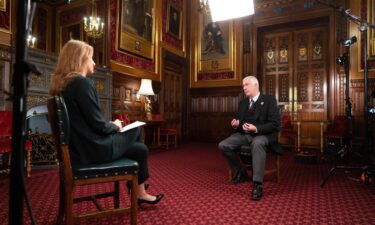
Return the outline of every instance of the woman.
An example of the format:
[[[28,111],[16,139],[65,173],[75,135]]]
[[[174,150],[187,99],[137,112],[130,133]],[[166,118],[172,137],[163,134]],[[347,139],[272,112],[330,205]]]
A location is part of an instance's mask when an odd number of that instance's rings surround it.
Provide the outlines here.
[[[112,161],[124,157],[137,161],[139,165],[138,184],[138,204],[146,203],[151,204],[156,204],[163,198],[163,194],[154,196],[147,193],[145,187],[145,182],[149,176],[148,171],[148,149],[146,145],[141,142],[141,133],[139,127],[123,133],[119,132],[122,127],[121,121],[117,120],[110,122],[105,121],[101,112],[98,99],[98,95],[92,80],[86,77],[94,72],[93,48],[84,42],[75,40],[69,40],[63,47],[59,56],[55,71],[51,78],[50,91],[50,95],[63,95],[69,114],[71,125],[71,139],[70,146],[72,159],[83,164],[92,164]]]

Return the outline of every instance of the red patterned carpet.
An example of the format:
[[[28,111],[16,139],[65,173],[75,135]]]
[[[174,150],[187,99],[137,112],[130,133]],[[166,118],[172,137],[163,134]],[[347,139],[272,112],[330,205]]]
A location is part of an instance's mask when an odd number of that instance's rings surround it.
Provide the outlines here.
[[[330,179],[323,190],[319,186],[320,182],[331,166],[319,164],[311,165],[294,163],[290,153],[282,157],[281,170],[281,183],[277,184],[273,178],[267,178],[264,187],[264,198],[260,201],[251,201],[249,195],[251,187],[250,183],[245,183],[234,186],[229,184],[227,180],[227,166],[218,151],[215,144],[203,144],[196,143],[183,145],[176,149],[154,152],[150,154],[150,192],[156,194],[162,192],[166,195],[162,202],[155,207],[150,207],[145,210],[140,210],[138,216],[138,224],[169,224],[173,225],[180,224],[375,224],[375,185],[366,186],[346,177],[355,175],[339,171]],[[57,212],[58,198],[58,174],[56,169],[33,169],[31,178],[27,179],[27,187],[29,191],[32,205],[38,224],[54,224]],[[2,176],[0,182],[0,224],[7,224],[8,212],[8,179]],[[84,221],[80,224],[129,224],[129,216],[118,216],[115,217]],[[79,189],[78,194],[82,195],[93,190],[105,190],[113,187],[109,185],[98,185]],[[75,211],[85,210],[92,207],[89,203],[76,206]],[[27,225],[31,223],[25,209],[25,219]],[[110,206],[112,202],[108,199],[104,204]],[[124,195],[128,199],[122,186]]]

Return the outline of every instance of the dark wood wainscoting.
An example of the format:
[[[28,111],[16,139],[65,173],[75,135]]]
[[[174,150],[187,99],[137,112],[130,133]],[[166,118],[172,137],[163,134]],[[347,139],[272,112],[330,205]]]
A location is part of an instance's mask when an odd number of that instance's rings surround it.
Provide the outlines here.
[[[237,111],[239,101],[242,97],[241,87],[231,87],[229,88],[218,88],[196,89],[191,89],[190,95],[191,95],[190,101],[191,107],[190,105],[191,110],[189,128],[191,139],[197,141],[218,142],[232,133],[232,129],[230,126],[230,122],[234,117]]]
[[[365,125],[364,120],[364,80],[351,80],[350,89],[350,95],[352,103],[352,113],[354,117],[353,130],[353,135],[359,145],[361,145],[364,138]],[[369,79],[369,83],[368,88],[370,97],[369,100],[369,108],[375,108],[375,98],[371,97],[371,93],[375,91],[375,79]],[[372,123],[375,123],[375,115],[371,114],[370,113],[369,118]],[[373,136],[375,140],[375,127],[373,127]],[[375,124],[371,124],[369,125],[375,126]]]

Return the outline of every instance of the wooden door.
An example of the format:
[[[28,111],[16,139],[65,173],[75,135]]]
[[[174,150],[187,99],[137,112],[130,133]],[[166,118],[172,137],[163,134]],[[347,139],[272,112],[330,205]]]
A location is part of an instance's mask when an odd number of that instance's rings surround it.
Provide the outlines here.
[[[165,70],[163,84],[164,82],[164,111],[165,127],[169,128],[173,128],[177,129],[178,135],[181,136],[182,120],[182,107],[183,97],[182,93],[183,89],[183,80],[182,74],[167,68]]]
[[[320,121],[325,121],[327,117],[327,68],[328,70],[327,60],[328,46],[327,27],[317,27],[315,28],[290,30],[286,32],[268,32],[263,34],[262,43],[261,79],[263,93],[276,96],[280,107],[284,109],[284,114],[290,114],[295,122],[301,121],[301,146],[307,146],[320,147]]]

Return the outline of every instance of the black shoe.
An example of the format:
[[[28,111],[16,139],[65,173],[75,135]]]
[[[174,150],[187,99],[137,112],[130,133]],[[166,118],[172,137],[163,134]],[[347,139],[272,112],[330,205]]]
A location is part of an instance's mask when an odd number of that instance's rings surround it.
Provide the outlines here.
[[[238,184],[249,180],[249,176],[246,171],[247,170],[241,170],[233,177],[232,182],[232,184]]]
[[[263,190],[262,185],[258,184],[253,184],[253,187],[251,195],[251,199],[254,200],[260,200],[262,198],[263,194]]]
[[[132,181],[127,181],[126,184],[126,186],[128,190],[128,194],[132,193],[131,192],[132,185]],[[149,188],[149,184],[147,183],[143,186],[145,186],[145,190],[147,190]]]
[[[140,208],[144,208],[142,206],[142,204],[146,203],[147,204],[154,205],[158,203],[164,196],[164,194],[158,194],[157,196],[156,194],[156,199],[152,201],[143,199],[139,199],[138,197],[137,202],[137,203]]]

